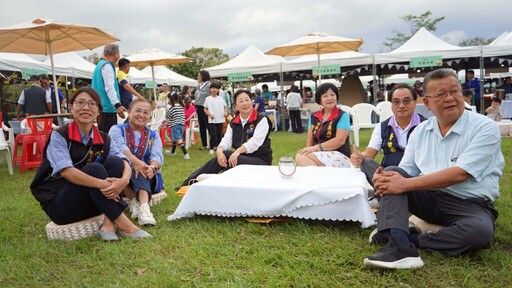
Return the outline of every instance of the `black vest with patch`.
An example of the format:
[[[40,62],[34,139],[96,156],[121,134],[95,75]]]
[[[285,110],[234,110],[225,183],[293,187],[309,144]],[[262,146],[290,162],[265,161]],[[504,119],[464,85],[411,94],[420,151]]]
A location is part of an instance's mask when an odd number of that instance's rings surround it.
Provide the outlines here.
[[[96,138],[97,144],[93,144],[92,138],[86,146],[79,140],[80,136],[71,137],[75,140],[70,139],[70,133],[77,134],[72,132],[67,128],[72,124],[68,124],[56,130],[66,141],[69,153],[74,167],[81,170],[87,164],[93,162],[103,163],[108,155],[110,147],[110,138],[106,133],[96,130],[100,133],[102,140]],[[46,211],[47,206],[53,199],[58,192],[68,181],[58,175],[52,176],[53,170],[46,155],[48,144],[51,140],[51,134],[44,149],[43,156],[43,160],[37,171],[35,176],[30,186],[33,196],[39,201],[42,208]]]
[[[339,108],[335,108],[339,111],[337,116],[329,119],[323,123],[319,118],[314,116],[318,113],[322,113],[321,110],[311,116],[311,126],[313,137],[313,141],[317,144],[325,142],[331,139],[336,137],[337,125],[340,120],[342,116],[345,112]],[[335,150],[350,158],[350,151],[349,136],[347,136],[346,142]]]
[[[391,117],[380,123],[381,127],[381,137],[382,141],[381,148],[383,151],[384,156],[381,165],[384,168],[390,166],[398,166],[404,154],[405,148],[400,147],[396,135],[394,135],[392,127],[388,126]],[[406,137],[407,143],[410,135],[414,130],[418,126],[412,126],[408,132]],[[418,114],[420,118],[420,123],[426,120],[422,115]]]
[[[260,121],[267,121],[269,125],[269,130],[268,130],[263,143],[258,149],[252,153],[245,155],[262,158],[268,165],[272,165],[272,156],[271,141],[269,138],[269,136],[272,125],[271,121],[265,116],[258,116],[257,111],[253,110],[246,124],[242,127],[239,115],[232,120],[229,124],[233,132],[232,143],[232,147],[236,149],[238,148],[251,139],[254,134],[255,129],[257,125]]]

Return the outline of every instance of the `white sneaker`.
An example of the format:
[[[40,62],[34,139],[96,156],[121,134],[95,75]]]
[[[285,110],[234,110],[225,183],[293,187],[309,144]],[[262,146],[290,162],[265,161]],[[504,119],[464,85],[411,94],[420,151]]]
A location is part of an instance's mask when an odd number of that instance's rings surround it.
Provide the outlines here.
[[[209,155],[213,155],[214,154],[214,150],[212,149],[209,150]]]
[[[184,159],[186,160],[190,159],[190,155],[188,153],[184,155]]]
[[[139,206],[140,206],[138,201],[137,201],[135,197],[133,199],[129,200],[129,210],[131,213],[131,218],[133,219],[137,219],[139,215],[139,210],[140,210]]]
[[[144,225],[156,225],[156,221],[153,216],[153,215],[150,211],[150,207],[148,203],[143,203],[145,204],[140,205],[138,221],[139,225],[143,226]]]
[[[169,150],[166,150],[165,153],[166,155],[171,156],[175,156],[176,154],[177,153],[173,153]]]

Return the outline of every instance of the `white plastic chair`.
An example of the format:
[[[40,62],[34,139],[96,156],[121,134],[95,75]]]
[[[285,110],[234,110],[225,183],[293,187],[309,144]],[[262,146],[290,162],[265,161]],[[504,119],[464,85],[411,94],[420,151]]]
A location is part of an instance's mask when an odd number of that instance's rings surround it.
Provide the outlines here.
[[[359,130],[362,128],[373,128],[378,124],[372,123],[372,112],[379,114],[379,111],[374,105],[366,103],[360,103],[355,105],[351,108],[350,113],[352,116],[353,123],[352,128],[351,126],[354,136],[354,142],[359,148]]]
[[[164,108],[158,108],[154,110],[153,110],[150,123],[146,124],[146,128],[147,127],[152,130],[158,132],[160,127],[162,123],[165,119],[166,109]]]
[[[8,132],[9,136],[9,141],[13,141],[14,137],[13,129],[9,128],[2,123],[2,129],[0,129],[0,151],[6,151],[6,156],[8,168],[10,175],[13,175],[12,160],[12,152],[11,146],[15,145],[13,143],[11,144],[7,141],[6,140],[4,136],[4,131]]]
[[[190,125],[185,131],[186,139],[185,144],[185,148],[188,149],[191,147],[193,133],[200,133],[199,124],[197,116],[196,116],[191,119],[190,120]],[[207,132],[207,145],[210,146],[210,139],[208,129]]]
[[[382,101],[377,104],[376,107],[379,111],[379,122],[382,122],[392,116],[393,116],[392,107],[392,103],[388,101]]]

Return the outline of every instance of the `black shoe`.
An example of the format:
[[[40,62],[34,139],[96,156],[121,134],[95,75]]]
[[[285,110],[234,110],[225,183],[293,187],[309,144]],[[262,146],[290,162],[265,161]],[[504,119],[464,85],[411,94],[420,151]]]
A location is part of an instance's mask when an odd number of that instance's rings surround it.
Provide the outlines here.
[[[370,244],[379,245],[385,245],[389,240],[389,235],[390,237],[389,230],[383,231],[385,232],[379,232],[376,227],[371,233],[368,240]]]
[[[364,265],[369,266],[381,268],[394,269],[412,269],[422,267],[424,264],[422,260],[419,255],[418,249],[412,243],[411,246],[413,247],[408,247],[403,244],[398,242],[394,237],[390,236],[387,244],[379,250],[376,254],[369,256],[364,259]]]

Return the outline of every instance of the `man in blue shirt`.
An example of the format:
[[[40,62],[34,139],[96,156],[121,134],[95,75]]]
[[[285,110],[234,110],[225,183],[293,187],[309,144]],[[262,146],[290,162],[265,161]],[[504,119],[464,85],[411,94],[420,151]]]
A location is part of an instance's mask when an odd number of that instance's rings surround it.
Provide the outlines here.
[[[423,87],[425,97],[424,104],[435,116],[420,124],[411,135],[403,157],[398,167],[390,166],[383,170],[379,168],[373,178],[377,197],[381,197],[377,219],[377,228],[370,237],[371,242],[377,244],[386,244],[379,252],[364,259],[364,265],[383,268],[398,269],[417,268],[423,265],[417,247],[440,252],[449,256],[455,256],[465,252],[488,248],[495,232],[495,224],[498,214],[493,203],[499,196],[499,181],[503,173],[504,159],[501,150],[501,139],[498,124],[482,115],[465,110],[461,87],[455,72],[450,69],[439,69],[428,73],[425,77]],[[446,226],[435,233],[420,233],[417,229],[408,227],[409,212],[430,223]]]
[[[468,70],[466,74],[466,89],[471,90],[473,93],[473,105],[477,106],[477,111],[479,114],[481,109],[480,104],[480,98],[481,100],[480,91],[480,83],[479,79],[474,77],[475,72],[473,71],[475,70]]]

